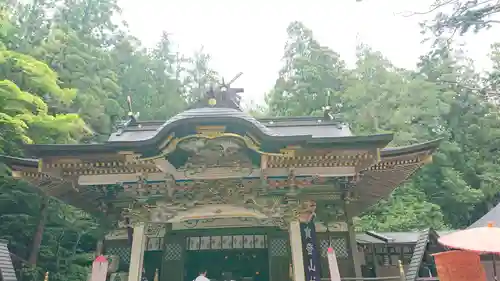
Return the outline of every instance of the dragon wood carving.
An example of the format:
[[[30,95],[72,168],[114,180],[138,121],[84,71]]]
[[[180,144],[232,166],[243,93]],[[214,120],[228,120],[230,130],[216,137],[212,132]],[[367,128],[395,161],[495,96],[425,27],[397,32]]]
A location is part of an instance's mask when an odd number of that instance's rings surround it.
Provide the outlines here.
[[[130,221],[139,222],[153,222],[164,223],[169,221],[178,215],[203,206],[233,206],[264,215],[263,220],[267,220],[272,224],[282,228],[286,228],[289,221],[296,219],[310,219],[314,214],[316,204],[312,201],[308,200],[302,202],[292,194],[284,196],[266,196],[257,188],[253,185],[245,185],[236,180],[214,180],[212,181],[198,181],[191,185],[183,186],[171,186],[167,187],[168,192],[162,196],[162,198],[153,202],[144,203],[136,202],[124,210],[122,216]]]
[[[244,151],[245,145],[240,139],[229,138],[222,138],[210,139],[202,138],[192,138],[181,141],[178,145],[179,148],[191,154],[185,164],[177,170],[183,172],[186,178],[209,179],[214,179],[228,177],[242,177],[250,175],[254,169],[251,161],[248,156]]]
[[[201,138],[193,137],[184,139],[177,143],[178,148],[189,154],[187,161],[176,172],[183,172],[187,181],[178,182],[174,176],[169,174],[165,175],[165,186],[159,190],[153,190],[144,177],[139,178],[137,185],[148,194],[154,194],[146,204],[137,202],[125,210],[123,214],[129,221],[142,222],[168,222],[178,215],[203,206],[229,205],[239,207],[262,214],[265,219],[280,227],[287,227],[287,222],[292,220],[312,217],[315,211],[315,205],[308,201],[301,202],[297,195],[295,176],[292,170],[287,181],[291,188],[278,196],[270,196],[265,192],[267,183],[256,180],[250,184],[243,183],[241,178],[245,177],[251,174],[254,168],[250,159],[245,150],[246,146],[243,141],[233,137],[209,138]]]

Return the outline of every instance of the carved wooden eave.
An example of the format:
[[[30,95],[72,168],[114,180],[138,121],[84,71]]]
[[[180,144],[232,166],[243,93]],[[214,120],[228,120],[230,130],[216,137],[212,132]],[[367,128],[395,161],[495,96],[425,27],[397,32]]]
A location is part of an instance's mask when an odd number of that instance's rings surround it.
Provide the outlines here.
[[[232,205],[210,205],[198,207],[185,212],[181,212],[167,222],[179,222],[191,220],[208,219],[214,219],[237,218],[245,218],[266,219],[267,217],[266,215],[256,210],[252,210],[245,208]]]
[[[262,220],[266,221],[271,225],[286,229],[290,221],[297,220],[308,220],[314,215],[316,204],[310,201],[301,201],[295,196],[290,194],[283,196],[274,196],[260,195],[258,189],[253,190],[247,187],[236,187],[232,184],[226,186],[220,182],[205,186],[199,185],[184,189],[176,189],[157,200],[142,203],[137,201],[124,208],[122,215],[123,219],[119,224],[123,226],[132,225],[143,222],[166,223],[207,219],[241,218]]]
[[[49,194],[92,213],[99,213],[111,216],[121,215],[127,225],[147,221],[156,221],[167,222],[179,213],[204,205],[210,205],[231,204],[235,206],[242,206],[250,211],[260,210],[264,212],[267,219],[272,220],[276,226],[286,227],[286,221],[293,219],[304,213],[299,209],[302,205],[297,199],[285,200],[283,195],[262,197],[262,181],[258,178],[244,180],[240,179],[222,179],[206,181],[183,181],[177,182],[170,177],[163,176],[162,182],[152,182],[146,173],[131,173],[126,175],[132,176],[133,183],[101,182],[97,185],[87,186],[78,185],[76,179],[80,176],[78,172],[90,170],[96,174],[104,174],[115,167],[119,169],[128,165],[150,165],[151,162],[144,163],[133,161],[127,163],[116,160],[104,162],[92,162],[88,159],[51,158],[43,164],[33,160],[4,157],[4,161],[12,167],[14,176],[27,180]],[[33,178],[41,178],[51,184],[49,189],[42,185],[40,181],[33,181]],[[110,174],[111,179],[118,174]],[[306,210],[309,215],[314,211]],[[47,172],[38,172],[45,169]]]
[[[274,227],[274,225],[267,220],[263,220],[246,218],[223,219],[219,218],[213,219],[196,219],[176,222],[172,222],[171,230],[208,229],[215,228],[240,228],[263,227]],[[317,221],[316,223],[316,232],[348,232],[348,225],[344,222],[339,222],[331,223],[327,228],[324,223]],[[162,223],[148,223],[146,226],[146,231],[145,235],[149,237],[153,237],[164,238],[166,231],[166,224]],[[105,240],[128,240],[128,229],[120,226],[118,228],[110,232],[105,236]]]
[[[436,150],[439,145],[441,140],[435,140],[429,142],[403,147],[385,149],[381,151],[381,161],[377,164],[362,172],[359,181],[355,182],[349,189],[349,196],[346,201],[348,211],[350,216],[357,216],[380,200],[389,196],[392,191],[414,174],[418,169],[424,165],[432,162],[432,153]]]
[[[4,163],[10,167],[12,177],[18,179],[22,179],[34,186],[35,186],[46,195],[51,196],[55,196],[59,194],[58,191],[63,187],[69,186],[73,187],[73,183],[66,180],[64,178],[46,173],[44,173],[40,167],[40,162],[36,159],[28,159],[4,156],[0,155],[0,162]]]
[[[14,176],[28,180],[46,193],[91,213],[98,213],[117,218],[121,216],[124,220],[122,224],[132,224],[145,221],[168,222],[179,215],[203,206],[228,204],[261,213],[278,226],[285,227],[289,221],[297,219],[308,220],[314,215],[316,207],[324,214],[327,210],[330,222],[344,218],[343,205],[346,199],[350,216],[358,214],[380,199],[388,196],[393,189],[429,160],[440,141],[435,141],[413,146],[381,150],[307,150],[295,147],[290,149],[293,156],[263,155],[260,167],[253,167],[250,174],[238,174],[237,170],[227,170],[223,167],[216,167],[204,176],[191,174],[191,179],[163,159],[141,159],[139,155],[132,152],[122,152],[104,155],[89,154],[85,156],[47,157],[42,161],[9,157],[2,158],[12,168]],[[349,172],[339,173],[339,168],[350,168]],[[287,163],[276,167],[273,163]],[[355,172],[362,169],[361,173]]]
[[[62,176],[61,173],[48,172],[44,172],[42,161],[35,159],[12,157],[0,155],[0,162],[4,163],[9,166],[11,170],[11,174],[13,178],[23,180],[36,187],[46,196],[50,196],[56,198],[92,214],[97,215],[110,214],[117,211],[110,210],[106,204],[102,199],[102,194],[98,192],[88,192],[91,190],[85,190],[81,191],[81,187],[78,185],[77,180],[74,176]]]

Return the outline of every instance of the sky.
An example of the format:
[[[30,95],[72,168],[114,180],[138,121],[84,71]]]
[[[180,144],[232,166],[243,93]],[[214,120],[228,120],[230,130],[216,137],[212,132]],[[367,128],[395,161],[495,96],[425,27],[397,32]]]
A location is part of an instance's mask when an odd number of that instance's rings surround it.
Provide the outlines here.
[[[189,54],[201,48],[212,56],[212,67],[228,80],[241,71],[244,75],[233,85],[245,88],[244,98],[259,103],[263,102],[264,94],[273,87],[279,69],[286,39],[286,28],[289,23],[295,20],[301,21],[312,30],[315,37],[321,44],[326,45],[338,53],[351,66],[355,60],[355,48],[358,43],[364,43],[381,52],[398,67],[413,68],[419,56],[427,51],[428,47],[421,43],[422,37],[418,23],[431,15],[421,16],[408,16],[408,11],[426,11],[433,0],[364,0],[360,3],[353,0],[204,0],[118,0],[123,10],[123,17],[129,23],[130,31],[147,46],[154,46],[163,31],[169,32],[181,53]],[[474,59],[479,69],[487,69],[489,65],[487,56],[490,44],[494,42],[494,33],[499,34],[499,28],[461,38],[470,57]]]

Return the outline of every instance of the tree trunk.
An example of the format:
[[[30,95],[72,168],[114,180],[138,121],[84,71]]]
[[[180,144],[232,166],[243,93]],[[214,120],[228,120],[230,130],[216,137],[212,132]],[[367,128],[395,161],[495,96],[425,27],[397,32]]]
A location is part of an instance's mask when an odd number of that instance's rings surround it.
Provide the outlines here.
[[[104,239],[100,238],[97,240],[96,249],[96,254],[95,252],[96,257],[102,255],[103,253],[104,243]]]
[[[38,256],[42,240],[46,222],[48,213],[48,198],[44,196],[42,204],[40,208],[40,215],[36,231],[34,235],[33,240],[32,249],[28,260],[29,264],[33,266],[33,267],[36,266]]]
[[[72,248],[72,253],[70,257],[66,260],[66,265],[68,265],[72,264],[75,258],[78,248],[80,242],[84,234],[85,233],[77,232],[77,238]]]
[[[56,262],[56,269],[59,270],[60,266],[60,260],[61,244],[65,234],[65,230],[63,229],[60,234],[57,241],[56,254],[55,252]]]

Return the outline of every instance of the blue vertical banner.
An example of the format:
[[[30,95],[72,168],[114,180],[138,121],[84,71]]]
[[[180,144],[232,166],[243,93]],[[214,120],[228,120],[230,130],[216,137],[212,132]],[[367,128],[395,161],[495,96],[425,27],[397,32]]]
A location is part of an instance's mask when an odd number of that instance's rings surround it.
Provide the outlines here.
[[[305,277],[305,281],[320,281],[321,276],[320,263],[320,254],[318,251],[316,235],[315,224],[312,219],[309,223],[301,223],[300,225],[302,241],[304,260]]]

